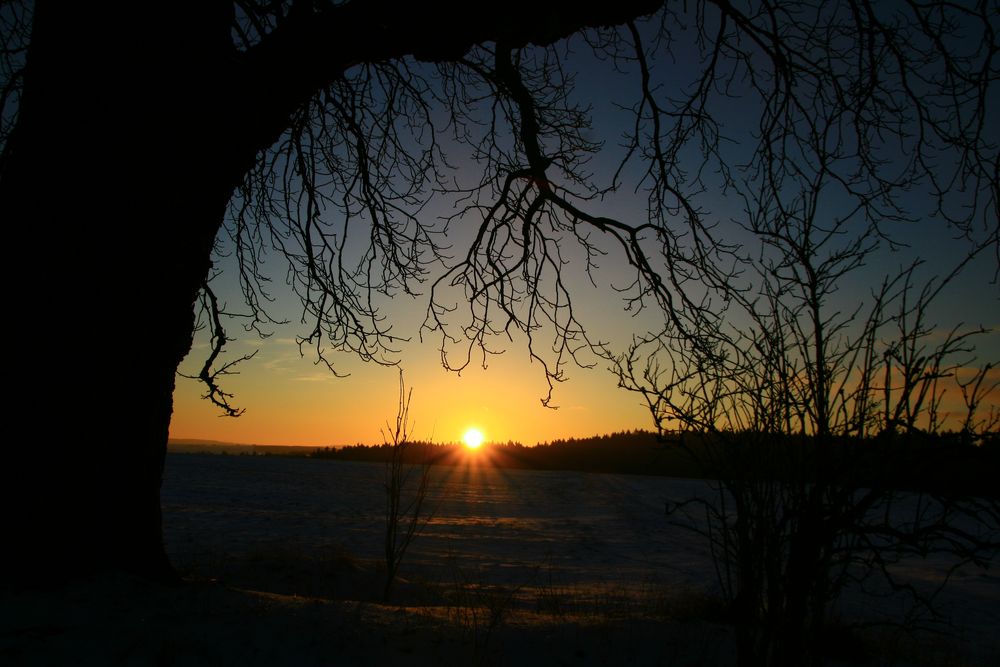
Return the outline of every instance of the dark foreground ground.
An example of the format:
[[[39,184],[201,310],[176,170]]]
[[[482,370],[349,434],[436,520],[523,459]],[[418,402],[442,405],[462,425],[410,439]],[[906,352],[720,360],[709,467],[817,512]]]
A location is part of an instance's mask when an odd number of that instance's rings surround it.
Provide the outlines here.
[[[246,457],[171,456],[163,491],[166,547],[187,583],[169,588],[121,575],[102,576],[63,587],[26,593],[0,593],[0,665],[599,665],[733,665],[733,629],[712,586],[712,566],[697,535],[666,522],[663,502],[703,492],[704,482],[581,473],[475,471],[438,478],[433,516],[408,552],[390,605],[381,603],[381,465]],[[846,597],[826,644],[829,666],[990,667],[1000,664],[1000,582],[993,567],[957,571],[940,602],[946,618],[913,635],[879,625],[853,628],[851,619],[899,621],[904,610],[891,598]],[[928,560],[906,564],[899,574],[914,586],[937,584],[942,566]]]
[[[711,600],[682,594],[656,611],[617,608],[562,612],[554,599],[549,608],[536,611],[512,608],[484,593],[460,603],[395,605],[283,595],[232,587],[218,582],[188,582],[180,586],[166,587],[121,575],[107,575],[52,591],[5,595],[0,602],[0,664],[7,665],[611,665],[733,665],[732,628],[716,618]],[[943,666],[994,665],[998,653],[980,652],[979,659],[948,637],[926,635],[916,638],[876,629],[866,633],[845,630],[831,638],[829,665],[882,665]]]
[[[0,638],[0,664],[11,665],[388,665],[543,664],[547,665],[660,664],[730,665],[727,627],[699,622],[667,623],[636,619],[614,621],[593,616],[572,616],[451,606],[393,606],[362,602],[309,598],[238,589],[211,582],[189,583],[180,587],[163,587],[117,575],[91,580],[57,592],[7,596],[2,603],[3,632]]]

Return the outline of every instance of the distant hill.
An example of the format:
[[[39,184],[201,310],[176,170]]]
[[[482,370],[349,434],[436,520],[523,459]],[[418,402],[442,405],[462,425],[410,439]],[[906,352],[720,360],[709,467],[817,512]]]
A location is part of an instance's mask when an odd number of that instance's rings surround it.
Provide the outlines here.
[[[309,456],[317,447],[303,446],[264,445],[233,443],[212,440],[194,439],[169,439],[167,449],[168,453],[235,455],[266,455],[289,456]]]
[[[514,442],[486,444],[480,451],[471,452],[462,445],[455,443],[444,444],[416,442],[409,446],[407,459],[414,463],[426,461],[442,465],[465,465],[472,463],[506,468],[548,470],[567,470],[677,476],[697,476],[699,471],[685,451],[667,442],[658,441],[655,435],[649,432],[636,430],[578,439],[557,440],[550,443],[527,446]],[[386,460],[389,451],[386,445],[357,445],[334,447],[287,446],[242,444],[200,439],[173,439],[168,442],[168,453],[190,454],[291,456],[350,461],[382,462]]]

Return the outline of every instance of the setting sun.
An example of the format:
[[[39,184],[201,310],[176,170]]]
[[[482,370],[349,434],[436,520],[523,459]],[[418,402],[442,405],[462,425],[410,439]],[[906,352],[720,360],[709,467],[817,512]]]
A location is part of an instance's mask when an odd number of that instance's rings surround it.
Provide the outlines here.
[[[468,428],[462,436],[462,440],[466,447],[473,449],[480,447],[484,440],[484,436],[482,432],[475,428]]]

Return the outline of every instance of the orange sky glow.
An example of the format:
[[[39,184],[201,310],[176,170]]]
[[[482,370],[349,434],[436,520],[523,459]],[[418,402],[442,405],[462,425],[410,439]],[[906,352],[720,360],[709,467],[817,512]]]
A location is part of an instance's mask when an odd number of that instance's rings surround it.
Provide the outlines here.
[[[376,366],[356,368],[350,377],[336,378],[307,359],[299,359],[297,346],[268,340],[263,345],[275,348],[247,363],[240,376],[227,377],[227,390],[236,394],[235,404],[247,410],[240,418],[219,417],[219,410],[201,398],[202,389],[195,381],[178,377],[171,438],[193,438],[245,443],[323,446],[379,442],[387,420],[394,420],[398,398],[398,377],[396,369]],[[569,369],[570,380],[557,386],[553,402],[559,409],[545,408],[539,403],[547,388],[538,365],[516,358],[513,349],[507,359],[495,360],[487,371],[470,367],[459,376],[434,365],[429,353],[404,374],[408,386],[413,388],[410,411],[415,439],[457,443],[471,425],[482,429],[488,441],[516,441],[528,444],[568,437],[581,437],[625,429],[650,428],[650,419],[638,396],[617,390],[613,376],[602,370]],[[263,368],[274,360],[270,371]]]
[[[245,364],[241,374],[226,378],[226,390],[235,394],[234,404],[247,410],[240,418],[221,417],[219,410],[201,398],[202,387],[193,380],[178,377],[170,436],[176,439],[205,439],[239,443],[326,446],[381,443],[387,421],[394,420],[398,397],[398,370],[345,360],[353,375],[339,379],[300,355],[292,340],[270,339],[263,343],[260,355]],[[472,366],[460,375],[443,370],[436,362],[435,351],[426,351],[407,367],[406,382],[413,390],[410,412],[414,439],[458,443],[470,426],[482,430],[488,442],[514,441],[529,445],[569,437],[582,437],[622,430],[653,427],[649,414],[637,395],[617,389],[613,375],[602,369],[568,369],[569,380],[556,386],[553,402],[559,409],[544,408],[539,401],[547,389],[540,368],[512,350],[493,361],[487,370]],[[943,413],[958,415],[962,407],[958,390],[950,390],[942,407]],[[1000,405],[1000,392],[995,391],[982,407],[985,412]],[[993,369],[991,377],[999,380],[1000,369]],[[198,358],[199,347],[188,356]]]
[[[177,376],[170,436],[175,439],[202,439],[251,444],[326,446],[380,443],[388,421],[395,421],[398,398],[398,368],[361,362],[348,354],[328,353],[337,370],[350,376],[337,379],[324,365],[317,365],[314,348],[301,355],[294,336],[309,332],[311,323],[303,323],[299,299],[287,288],[285,259],[277,252],[268,256],[277,319],[293,323],[275,327],[264,341],[242,330],[239,320],[225,324],[230,339],[225,356],[228,361],[259,349],[255,357],[235,367],[235,374],[219,378],[223,390],[233,395],[232,404],[247,411],[240,418],[229,418],[202,397],[204,389],[200,382]],[[641,396],[619,389],[606,361],[585,354],[581,361],[595,367],[582,369],[571,362],[563,366],[567,381],[555,385],[551,410],[540,404],[548,389],[540,363],[532,362],[522,333],[509,340],[500,334],[487,342],[491,349],[504,349],[504,354],[489,356],[486,370],[476,357],[461,374],[442,369],[439,335],[420,330],[427,310],[427,293],[417,297],[396,294],[377,305],[396,335],[407,339],[396,356],[405,372],[405,383],[413,390],[410,411],[413,438],[442,443],[459,442],[469,427],[480,428],[489,442],[515,441],[527,444],[634,429],[653,429],[653,422]],[[586,258],[572,240],[560,246],[560,277],[573,296],[573,312],[592,341],[608,342],[617,353],[624,350],[633,335],[662,329],[664,319],[655,306],[641,313],[630,310],[614,290],[635,280],[620,247],[608,244],[608,254],[596,258],[595,286],[585,271]],[[1000,293],[996,289],[995,261],[983,256],[939,296],[933,324],[946,331],[959,322],[994,330],[976,339],[979,363],[1000,361]],[[578,86],[582,99],[594,105],[595,135],[611,139],[608,149],[595,154],[587,166],[597,183],[610,183],[624,151],[612,149],[616,136],[634,120],[628,105],[616,106],[614,96],[629,99],[634,85],[605,63],[596,61]],[[881,272],[908,263],[896,254],[869,258],[869,265],[848,275],[830,308],[851,312],[881,280]],[[905,231],[912,255],[928,258],[928,273],[953,267],[955,257],[949,256],[950,230],[939,221],[929,218],[924,229]],[[635,221],[648,218],[646,193],[628,186],[592,204],[597,212]],[[225,310],[246,313],[231,253],[221,252],[215,264],[223,276],[212,284]],[[714,191],[704,195],[705,213],[724,224],[744,214],[742,202]],[[203,330],[178,371],[197,376],[210,348]],[[467,248],[478,222],[457,220],[449,228],[447,241],[458,249]],[[459,338],[468,317],[464,293],[445,294],[444,302],[455,307],[451,333]],[[453,201],[431,201],[420,213],[430,219],[454,215]],[[535,351],[552,361],[552,331],[536,331]],[[953,388],[941,408],[956,415],[961,407],[960,394]],[[995,392],[981,410],[1000,409],[1000,392]],[[730,121],[738,128],[742,112],[733,104]],[[482,168],[473,163],[466,172],[476,177]]]

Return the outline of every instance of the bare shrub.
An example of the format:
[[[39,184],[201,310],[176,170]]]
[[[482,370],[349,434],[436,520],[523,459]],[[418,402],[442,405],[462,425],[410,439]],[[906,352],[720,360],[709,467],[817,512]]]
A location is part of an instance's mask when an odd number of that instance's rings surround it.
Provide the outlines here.
[[[407,460],[413,424],[409,422],[409,412],[412,390],[407,391],[401,370],[399,376],[399,397],[397,413],[394,425],[387,424],[383,436],[384,445],[388,448],[388,456],[384,466],[385,512],[385,535],[384,539],[385,579],[382,598],[388,602],[403,558],[408,548],[430,517],[426,503],[430,486],[430,465],[427,461],[418,467]]]

